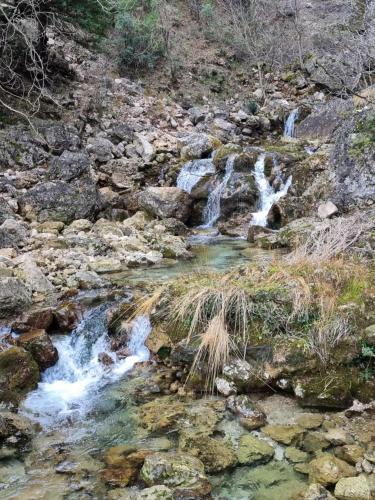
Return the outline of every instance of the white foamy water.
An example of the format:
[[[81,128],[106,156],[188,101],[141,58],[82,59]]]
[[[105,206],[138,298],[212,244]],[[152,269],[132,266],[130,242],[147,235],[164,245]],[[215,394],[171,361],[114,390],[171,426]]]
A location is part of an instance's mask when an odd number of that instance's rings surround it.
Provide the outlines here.
[[[236,155],[230,155],[227,161],[225,169],[225,173],[223,178],[221,182],[217,186],[209,195],[206,206],[203,212],[203,221],[202,228],[208,228],[213,226],[219,218],[221,213],[221,199],[226,187],[233,172]]]
[[[23,405],[23,410],[28,416],[46,426],[52,426],[65,420],[77,417],[81,417],[91,409],[93,401],[99,390],[106,385],[119,379],[124,374],[132,369],[135,364],[149,359],[149,352],[144,343],[151,331],[151,324],[148,316],[139,316],[134,320],[128,346],[131,355],[123,359],[118,359],[115,353],[110,351],[106,320],[106,306],[101,306],[89,312],[73,333],[65,336],[58,336],[54,342],[59,354],[59,360],[57,364],[44,372],[37,389],[29,394]],[[98,356],[102,353],[107,353],[112,359],[114,363],[106,367],[99,361]]]
[[[298,108],[292,111],[289,115],[285,123],[284,132],[284,137],[289,138],[294,138],[295,136],[295,123],[298,118],[299,111]]]
[[[252,214],[251,225],[256,225],[266,227],[267,225],[267,217],[273,205],[279,201],[282,197],[286,195],[292,182],[292,177],[291,175],[277,192],[271,185],[268,180],[265,173],[265,164],[266,154],[261,154],[256,162],[254,171],[255,181],[260,195],[259,202],[259,210],[255,213]],[[282,181],[280,174],[278,178]]]
[[[182,167],[180,172],[177,178],[177,186],[190,194],[192,190],[197,183],[208,174],[214,174],[216,170],[211,158],[209,159],[203,159],[191,161],[187,163]]]

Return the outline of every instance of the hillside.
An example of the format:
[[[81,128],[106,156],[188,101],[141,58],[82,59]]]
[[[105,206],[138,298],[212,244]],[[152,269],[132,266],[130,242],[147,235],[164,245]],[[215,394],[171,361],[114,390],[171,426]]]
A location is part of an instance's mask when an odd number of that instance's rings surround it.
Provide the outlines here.
[[[375,343],[374,339],[375,171],[375,5],[373,1],[317,0],[149,0],[15,1],[0,1],[0,428],[0,497],[6,499],[211,499],[360,500],[375,498],[374,465]]]

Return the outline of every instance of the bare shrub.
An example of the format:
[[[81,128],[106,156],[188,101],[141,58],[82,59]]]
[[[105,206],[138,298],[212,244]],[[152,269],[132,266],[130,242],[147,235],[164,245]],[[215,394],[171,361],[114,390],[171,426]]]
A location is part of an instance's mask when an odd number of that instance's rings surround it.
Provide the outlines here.
[[[315,229],[313,229],[305,241],[298,246],[295,250],[286,256],[285,260],[290,264],[297,264],[301,262],[310,262],[316,264],[326,262],[335,257],[343,254],[351,248],[360,238],[366,232],[375,227],[375,222],[369,217],[365,217],[363,213],[358,213],[351,216],[338,218],[327,223],[327,225],[320,225]]]
[[[341,317],[329,315],[326,317],[322,317],[312,329],[308,338],[308,349],[317,356],[323,366],[326,366],[331,358],[332,352],[339,343],[349,336],[352,330],[350,321],[347,316],[341,316]]]

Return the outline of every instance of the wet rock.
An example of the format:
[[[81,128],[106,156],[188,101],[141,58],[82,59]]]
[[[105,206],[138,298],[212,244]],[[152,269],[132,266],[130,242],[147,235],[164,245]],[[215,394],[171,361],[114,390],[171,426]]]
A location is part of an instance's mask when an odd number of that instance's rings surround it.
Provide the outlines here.
[[[242,465],[252,465],[264,463],[268,462],[274,457],[275,451],[273,447],[265,441],[259,439],[255,437],[250,434],[245,434],[240,437],[238,445],[237,454],[238,462]]]
[[[146,458],[140,474],[141,479],[149,486],[160,485],[164,485],[172,489],[176,498],[197,498],[195,499],[204,498],[210,494],[211,486],[205,474],[203,463],[197,458],[185,453],[179,452],[174,452],[170,453],[156,453]]]
[[[228,441],[216,439],[206,436],[198,435],[193,432],[185,432],[180,436],[179,448],[183,451],[200,459],[204,463],[206,473],[216,473],[232,467],[237,463],[236,455],[230,442]]]
[[[265,414],[256,404],[252,403],[249,397],[245,395],[241,395],[239,396],[230,396],[227,400],[227,408],[233,413],[239,416],[240,423],[244,427],[249,430],[257,429],[265,425],[267,420]]]
[[[146,488],[140,491],[131,489],[121,489],[117,488],[108,492],[108,499],[111,500],[174,500],[173,491],[165,486],[159,485],[148,488]]]
[[[305,452],[294,447],[287,447],[285,451],[285,456],[290,462],[295,463],[302,463],[307,461],[309,457],[308,453]]]
[[[29,352],[37,363],[41,371],[42,371],[56,364],[58,360],[58,350],[54,347],[50,338],[44,330],[32,330],[26,333],[25,333],[19,337],[18,342],[19,345]]]
[[[171,339],[169,337],[162,329],[157,327],[153,327],[153,328],[145,343],[146,346],[152,353],[157,354],[159,353],[163,354],[163,352],[169,351],[172,345]]]
[[[279,442],[286,445],[290,445],[300,440],[304,432],[304,431],[300,426],[296,425],[266,425],[262,430],[266,435],[270,437],[275,441]]]
[[[364,455],[365,451],[361,446],[355,444],[351,445],[345,445],[335,448],[334,452],[337,457],[347,462],[352,465],[354,465],[362,459]]]
[[[304,438],[302,446],[305,451],[310,452],[317,452],[324,449],[328,448],[330,446],[330,442],[326,438],[324,433],[320,432],[308,432]]]
[[[23,445],[32,438],[33,431],[32,424],[28,419],[18,414],[7,411],[0,411],[0,443],[4,443],[8,438],[13,437],[17,440],[16,441],[17,447]]]
[[[191,202],[190,195],[184,191],[176,187],[150,187],[140,193],[138,200],[139,206],[147,212],[154,216],[162,218],[175,218],[184,222],[187,220],[190,214]]]
[[[327,490],[323,486],[315,483],[308,486],[305,491],[295,497],[294,500],[335,500],[335,497]]]
[[[36,388],[39,378],[39,369],[37,364],[32,357],[31,354],[21,347],[12,347],[0,353],[0,401],[11,402],[17,404],[23,395],[30,390]]]
[[[305,429],[313,429],[317,428],[321,426],[324,420],[324,416],[318,413],[307,413],[300,415],[297,419],[297,424],[301,427]]]
[[[357,477],[353,477],[343,478],[338,481],[335,487],[334,493],[336,498],[340,500],[370,500],[375,497],[375,478],[362,475]]]
[[[72,302],[66,302],[58,306],[53,312],[53,316],[59,329],[64,332],[68,332],[71,331],[78,325],[82,318],[82,310],[79,304]]]
[[[101,477],[104,482],[115,487],[123,487],[134,482],[137,478],[140,470],[144,462],[146,457],[150,456],[153,452],[149,450],[137,450],[128,445],[111,447],[105,455],[105,460],[107,467],[102,473]]]
[[[335,446],[338,446],[346,444],[351,444],[353,443],[353,439],[351,437],[344,429],[335,427],[337,428],[331,428],[327,430],[324,434],[325,439],[330,443]]]
[[[316,482],[325,486],[336,484],[341,479],[347,477],[355,476],[355,469],[345,462],[331,455],[323,455],[311,461],[309,465],[309,478],[310,482]]]
[[[17,313],[25,309],[31,305],[31,292],[18,278],[9,277],[5,278],[0,278],[0,319],[12,314]]]
[[[338,213],[338,209],[335,204],[330,201],[326,201],[328,202],[323,203],[318,206],[318,216],[322,219],[324,219],[329,218]]]
[[[106,274],[115,273],[120,271],[126,267],[119,259],[110,257],[92,257],[89,262],[89,266],[90,270],[96,273],[101,274]]]
[[[139,407],[138,410],[139,419],[142,426],[152,432],[165,430],[175,426],[180,418],[185,414],[186,409],[184,404],[173,397],[166,396],[168,397],[160,398],[158,400],[147,403]]]
[[[112,358],[108,353],[104,352],[100,353],[99,352],[98,358],[99,362],[105,366],[109,366],[113,364],[114,362]]]
[[[30,330],[47,330],[51,327],[53,320],[53,312],[52,308],[48,307],[43,307],[45,308],[36,309],[26,313],[24,313],[11,324],[12,328],[18,332],[25,333]]]

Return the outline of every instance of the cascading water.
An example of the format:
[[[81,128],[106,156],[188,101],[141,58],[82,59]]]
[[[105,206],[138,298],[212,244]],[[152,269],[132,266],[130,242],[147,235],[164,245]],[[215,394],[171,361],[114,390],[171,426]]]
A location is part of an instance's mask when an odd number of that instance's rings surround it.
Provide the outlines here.
[[[81,417],[92,408],[94,397],[102,387],[109,383],[117,380],[128,371],[132,369],[135,364],[149,359],[149,352],[144,343],[151,331],[151,324],[147,315],[137,317],[133,323],[128,346],[130,355],[123,359],[119,359],[109,348],[109,340],[107,332],[106,315],[107,306],[100,306],[89,312],[72,334],[57,337],[54,344],[59,353],[59,360],[57,364],[45,371],[37,389],[29,394],[24,403],[23,410],[29,417],[48,427],[76,417]],[[106,366],[100,362],[99,357],[100,353],[105,353],[112,358],[113,364]]]
[[[287,138],[294,138],[295,136],[295,123],[298,118],[299,110],[298,108],[292,111],[289,115],[285,123],[284,132],[284,137]]]
[[[220,216],[221,210],[221,199],[226,187],[233,172],[236,155],[230,155],[226,163],[225,172],[223,179],[217,186],[209,195],[206,206],[203,212],[203,223],[202,228],[209,228],[213,226],[216,222]]]
[[[267,225],[267,218],[272,206],[284,196],[286,195],[292,182],[292,176],[290,176],[280,190],[276,192],[267,179],[265,172],[265,166],[266,154],[261,154],[256,162],[254,171],[255,181],[260,195],[259,204],[259,210],[255,213],[252,214],[251,225],[256,225],[266,227]],[[282,181],[280,174],[278,172],[278,178]]]
[[[187,163],[182,167],[180,172],[177,178],[177,186],[190,194],[196,184],[204,177],[209,174],[214,174],[216,171],[211,158],[207,159],[203,159],[191,161]]]

